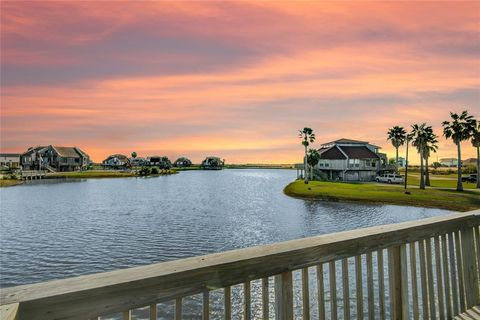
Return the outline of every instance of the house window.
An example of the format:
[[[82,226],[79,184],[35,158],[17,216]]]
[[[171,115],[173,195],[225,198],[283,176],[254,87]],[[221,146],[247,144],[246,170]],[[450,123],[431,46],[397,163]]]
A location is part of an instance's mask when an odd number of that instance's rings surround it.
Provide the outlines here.
[[[329,163],[325,163],[325,167],[329,167]]]
[[[319,167],[323,167],[324,165],[324,163],[319,163]]]

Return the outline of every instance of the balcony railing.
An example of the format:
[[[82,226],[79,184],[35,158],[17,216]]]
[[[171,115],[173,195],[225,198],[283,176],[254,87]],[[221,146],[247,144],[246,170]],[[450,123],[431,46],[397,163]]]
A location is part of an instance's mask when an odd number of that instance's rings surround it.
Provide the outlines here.
[[[173,317],[180,320],[189,296],[200,295],[198,316],[208,320],[212,313],[226,319],[270,319],[314,318],[319,319],[448,319],[467,311],[479,304],[480,225],[480,210],[470,212],[330,234],[139,267],[3,289],[0,296],[2,319],[89,319],[120,313],[124,320],[132,319],[132,310],[144,307],[149,308],[147,319],[157,319],[158,305],[170,301],[174,306]],[[232,287],[239,288],[234,296]]]

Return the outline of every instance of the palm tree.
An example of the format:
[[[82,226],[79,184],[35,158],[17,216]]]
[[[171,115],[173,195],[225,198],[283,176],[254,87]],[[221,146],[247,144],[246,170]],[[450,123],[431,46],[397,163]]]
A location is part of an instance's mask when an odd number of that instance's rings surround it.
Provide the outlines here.
[[[412,125],[412,145],[415,146],[420,155],[420,189],[425,189],[424,163],[424,154],[426,143],[427,138],[426,123],[420,124],[422,125],[416,124]]]
[[[413,133],[408,133],[406,136],[406,148],[405,173],[404,185],[404,189],[407,189],[408,171],[409,161],[409,145],[413,138]]]
[[[309,145],[315,141],[315,134],[314,134],[312,129],[310,128],[306,127],[302,130],[299,130],[299,136],[302,140],[302,144],[304,147],[305,152],[304,157],[304,168],[305,176],[304,178],[305,184],[308,184],[308,178],[307,171],[308,173],[307,166],[307,149]]]
[[[393,126],[395,127],[389,129],[387,138],[388,141],[389,139],[394,147],[395,147],[396,151],[396,158],[395,162],[397,170],[398,172],[398,157],[399,159],[398,151],[399,147],[403,145],[405,142],[407,137],[406,136],[406,132],[404,128],[399,126]]]
[[[308,151],[307,158],[307,162],[310,166],[310,172],[311,178],[313,181],[313,169],[318,163],[320,159],[320,153],[315,149],[309,149]]]
[[[431,154],[432,153],[436,152],[438,149],[438,144],[437,146],[438,140],[437,141],[438,136],[433,132],[432,126],[429,126],[425,128],[426,132],[426,141],[424,153],[425,161],[425,182],[426,186],[430,186],[429,171],[429,167],[428,160]]]
[[[457,170],[457,191],[463,191],[463,186],[461,176],[462,176],[461,167],[461,142],[467,140],[471,138],[476,128],[476,121],[465,109],[460,115],[455,113],[450,112],[450,115],[453,121],[445,121],[442,123],[443,129],[443,135],[448,139],[450,137],[457,146],[458,159]]]
[[[477,123],[474,133],[473,131],[472,140],[471,140],[473,147],[477,148],[477,183],[476,188],[480,188],[480,121],[477,121]]]
[[[132,158],[134,158],[134,160],[137,156],[137,154],[135,151],[131,153]]]

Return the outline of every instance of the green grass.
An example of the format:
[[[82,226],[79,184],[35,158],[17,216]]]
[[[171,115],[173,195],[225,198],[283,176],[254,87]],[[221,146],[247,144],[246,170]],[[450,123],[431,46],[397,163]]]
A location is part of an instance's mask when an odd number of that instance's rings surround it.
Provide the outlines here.
[[[434,175],[430,174],[430,179],[431,187],[444,188],[456,188],[457,184],[457,174],[441,175]],[[407,181],[408,185],[420,186],[420,173],[409,173]],[[464,189],[476,189],[476,183],[463,182]]]
[[[18,185],[24,183],[20,180],[10,179],[1,179],[0,182],[0,187],[8,187]]]
[[[378,203],[414,206],[438,208],[460,211],[467,211],[480,208],[480,193],[475,191],[467,190],[463,192],[458,192],[453,190],[431,189],[424,190],[416,189],[409,189],[411,194],[405,194],[404,190],[401,186],[381,185],[365,183],[349,183],[312,181],[307,184],[300,180],[296,180],[285,187],[284,192],[290,196],[302,198],[307,198],[331,201],[356,201]]]
[[[95,178],[114,178],[135,177],[139,176],[134,172],[125,172],[109,170],[88,170],[90,171],[72,172],[60,172],[49,174],[48,173],[47,178],[72,178],[76,179]],[[160,174],[150,175],[151,176],[157,176],[164,175],[175,174],[178,172],[175,170],[160,170]]]

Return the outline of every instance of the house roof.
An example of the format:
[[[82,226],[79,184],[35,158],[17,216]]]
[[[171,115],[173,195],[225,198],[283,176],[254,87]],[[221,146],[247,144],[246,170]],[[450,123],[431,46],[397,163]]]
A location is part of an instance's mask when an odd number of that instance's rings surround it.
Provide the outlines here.
[[[378,159],[379,157],[378,155],[373,152],[368,148],[364,146],[339,146],[346,155],[351,159]]]
[[[37,146],[35,147],[30,147],[28,150],[21,154],[23,156],[28,154],[32,154],[37,151],[38,151],[47,147],[48,146]]]
[[[327,148],[319,149],[319,154],[320,152],[321,159],[327,159],[331,160],[342,159],[346,159],[345,155],[336,147],[334,145],[333,147]]]
[[[0,157],[20,157],[21,154],[13,153],[0,153]]]
[[[129,160],[127,156],[122,154],[114,154],[109,156],[103,161],[105,161],[112,158],[116,158],[122,160]]]
[[[324,143],[321,145],[325,146],[337,144],[355,144],[366,145],[368,144],[377,148],[381,148],[366,141],[355,140],[353,139],[342,138],[330,142]]]
[[[68,147],[56,146],[52,146],[52,148],[56,150],[59,156],[63,157],[74,158],[80,158],[80,156],[81,154],[77,151],[75,147]]]

